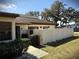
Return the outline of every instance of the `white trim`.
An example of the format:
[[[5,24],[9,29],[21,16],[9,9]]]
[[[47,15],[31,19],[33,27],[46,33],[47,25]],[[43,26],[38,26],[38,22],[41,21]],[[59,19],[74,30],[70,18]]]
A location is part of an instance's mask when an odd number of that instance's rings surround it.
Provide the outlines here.
[[[0,17],[0,21],[3,22],[11,22],[12,26],[11,25],[12,31],[11,29],[12,33],[12,40],[8,40],[0,41],[1,42],[7,42],[12,41],[16,39],[16,35],[15,30],[16,29],[15,26],[15,18],[10,18],[4,17]]]
[[[16,36],[15,33],[16,35],[15,30],[15,22],[12,22],[12,40],[15,40],[16,38]]]

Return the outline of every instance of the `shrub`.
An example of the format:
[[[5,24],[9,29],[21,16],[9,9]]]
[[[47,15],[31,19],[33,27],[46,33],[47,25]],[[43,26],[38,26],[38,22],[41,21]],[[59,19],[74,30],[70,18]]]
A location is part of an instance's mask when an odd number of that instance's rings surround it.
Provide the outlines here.
[[[30,40],[26,38],[22,38],[21,41],[23,49],[24,48],[27,50],[30,43]]]
[[[38,35],[34,35],[31,39],[31,44],[36,47],[40,45],[40,36]]]
[[[15,39],[17,40],[6,43],[0,43],[0,59],[3,58],[1,59],[12,58],[18,56],[22,54],[22,51],[24,47],[24,44],[22,40],[19,40]],[[29,44],[29,43],[25,45],[27,45],[26,48],[28,49]]]

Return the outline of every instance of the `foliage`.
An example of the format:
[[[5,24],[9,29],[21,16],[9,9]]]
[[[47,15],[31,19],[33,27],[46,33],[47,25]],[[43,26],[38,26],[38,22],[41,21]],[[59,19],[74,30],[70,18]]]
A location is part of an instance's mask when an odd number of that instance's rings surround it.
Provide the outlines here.
[[[39,12],[37,11],[31,11],[25,14],[28,16],[33,16],[38,17],[39,16]]]
[[[75,22],[79,22],[79,10],[76,10],[74,13],[74,17],[76,18]]]
[[[24,48],[27,50],[30,43],[30,40],[26,38],[22,38],[21,41],[23,49]]]
[[[31,44],[36,47],[38,47],[40,44],[40,39],[39,35],[35,35],[31,37]]]
[[[74,8],[70,7],[66,8],[65,6],[67,5],[65,4],[64,3],[59,1],[60,0],[56,0],[50,7],[49,9],[47,8],[43,9],[45,10],[41,12],[41,14],[37,11],[31,11],[26,14],[27,15],[39,17],[40,15],[42,19],[45,20],[50,20],[48,21],[53,20],[56,25],[57,28],[58,23],[56,22],[60,21],[60,25],[61,27],[65,25],[63,24],[68,24],[72,21],[79,21],[78,18],[79,20],[79,10],[75,10]]]
[[[51,20],[52,19],[54,21],[55,24],[57,24],[58,21],[60,21],[61,23],[60,23],[61,26],[63,26],[63,24],[66,24],[72,21],[75,21],[77,18],[79,18],[78,16],[79,16],[79,11],[77,11],[75,9],[71,7],[65,8],[65,6],[66,4],[63,4],[64,3],[57,0],[57,1],[54,2],[54,4],[52,4],[50,9],[45,8],[45,10],[41,13],[42,19],[45,19],[45,20]],[[56,25],[57,26],[57,25]]]
[[[6,59],[4,58],[12,58],[18,56],[22,54],[22,51],[24,47],[23,46],[24,43],[20,40],[17,40],[13,41],[4,43],[6,42],[2,43],[0,43],[0,59],[2,58]],[[27,45],[29,45],[25,47],[28,48],[28,46],[30,45],[26,44]]]
[[[50,20],[51,18],[57,25],[57,21],[61,20],[61,18],[64,8],[64,4],[63,3],[59,1],[55,1],[54,4],[52,4],[50,9],[45,9],[44,13],[43,11],[42,14],[42,18],[45,19],[46,17],[46,20]]]

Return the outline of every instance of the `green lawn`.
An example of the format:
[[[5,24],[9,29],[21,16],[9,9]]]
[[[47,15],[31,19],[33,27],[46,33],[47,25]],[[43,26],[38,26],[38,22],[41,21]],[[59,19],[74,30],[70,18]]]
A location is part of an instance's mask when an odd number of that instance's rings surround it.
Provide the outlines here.
[[[52,44],[45,45],[45,47],[41,48],[43,50],[49,53],[48,55],[40,59],[79,59],[79,36],[78,38],[79,34],[79,33],[74,33],[74,36],[76,37],[66,39],[64,40],[68,40],[70,41],[66,41],[63,43],[55,46]],[[61,42],[60,41],[60,43],[61,43]]]

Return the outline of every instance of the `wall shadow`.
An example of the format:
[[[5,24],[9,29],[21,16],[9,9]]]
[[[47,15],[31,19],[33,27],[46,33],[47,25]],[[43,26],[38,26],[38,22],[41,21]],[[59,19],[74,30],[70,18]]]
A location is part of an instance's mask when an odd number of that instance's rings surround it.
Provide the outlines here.
[[[35,45],[37,46],[31,45],[33,46],[40,49],[41,48],[43,48],[47,46],[45,45],[53,46],[51,47],[56,47],[69,42],[75,40],[79,38],[79,36],[72,36],[74,37],[65,38],[67,39],[58,40],[55,42],[48,43],[42,46],[43,45]]]
[[[49,43],[45,44],[51,46],[56,47],[69,42],[77,39],[78,37],[79,39],[79,36],[72,36],[74,37],[65,38],[67,39],[58,40],[55,42],[54,42]]]
[[[40,49],[41,48],[47,47],[44,45],[35,45],[37,46],[31,45],[32,46],[33,46]]]

